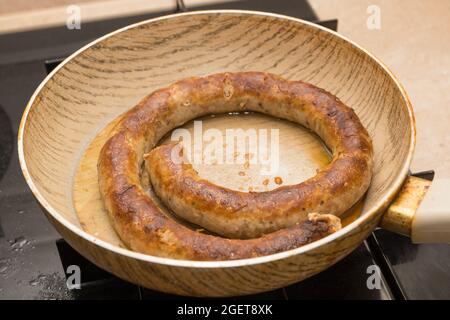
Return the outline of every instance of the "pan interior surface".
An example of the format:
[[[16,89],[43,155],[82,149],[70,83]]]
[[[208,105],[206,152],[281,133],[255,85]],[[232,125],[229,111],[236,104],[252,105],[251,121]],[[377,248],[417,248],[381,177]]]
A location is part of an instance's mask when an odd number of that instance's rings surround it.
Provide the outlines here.
[[[74,55],[53,73],[35,93],[24,116],[19,135],[19,150],[26,178],[37,198],[50,213],[56,212],[68,223],[81,232],[82,226],[74,208],[73,196],[74,176],[84,152],[99,132],[103,132],[106,125],[149,93],[185,77],[200,76],[219,72],[262,71],[278,74],[284,78],[309,82],[330,92],[354,109],[371,136],[374,144],[374,172],[371,185],[366,195],[360,220],[375,209],[385,206],[387,197],[392,197],[406,173],[414,143],[414,125],[408,100],[399,84],[383,66],[364,51],[331,32],[296,19],[288,19],[281,16],[234,11],[222,11],[175,15],[168,18],[156,19],[129,27],[103,38]],[[86,189],[97,188],[95,179],[89,177],[79,185]],[[85,198],[86,203],[93,199]]]

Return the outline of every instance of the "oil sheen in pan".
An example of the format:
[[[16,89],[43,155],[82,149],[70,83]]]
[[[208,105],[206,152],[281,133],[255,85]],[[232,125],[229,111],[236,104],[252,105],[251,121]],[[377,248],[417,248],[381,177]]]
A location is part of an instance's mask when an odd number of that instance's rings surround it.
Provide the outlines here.
[[[268,175],[261,175],[262,166],[260,162],[245,161],[234,161],[230,164],[211,161],[208,165],[204,161],[192,163],[200,176],[214,183],[234,190],[259,192],[273,189],[283,185],[296,184],[314,176],[317,170],[327,165],[331,159],[330,153],[319,137],[310,131],[299,125],[291,122],[256,113],[229,114],[208,116],[191,121],[178,129],[186,129],[190,134],[192,147],[195,139],[200,140],[208,130],[213,129],[222,133],[224,158],[226,152],[232,150],[226,146],[226,130],[239,130],[245,134],[247,130],[256,130],[258,139],[260,130],[265,130],[270,138],[271,129],[278,132],[278,157],[270,159],[278,162],[278,169],[275,173]],[[107,214],[103,207],[98,189],[96,165],[99,151],[110,135],[110,131],[114,122],[99,133],[92,141],[82,156],[75,174],[73,193],[74,205],[80,224],[84,230],[102,239],[117,245],[123,246],[109,222]],[[363,203],[363,199],[345,213],[342,220],[343,226],[348,224],[360,216]],[[161,139],[161,144],[172,142],[172,132]],[[199,229],[199,227],[182,222],[171,213],[167,212],[173,218],[194,229]],[[270,152],[273,145],[269,138],[265,144]],[[234,150],[231,158],[238,158],[237,149]],[[195,125],[198,129],[201,122],[201,131],[194,132]],[[251,155],[244,155],[244,159],[249,159]],[[207,143],[201,144],[204,148]],[[150,195],[157,199],[155,195]]]

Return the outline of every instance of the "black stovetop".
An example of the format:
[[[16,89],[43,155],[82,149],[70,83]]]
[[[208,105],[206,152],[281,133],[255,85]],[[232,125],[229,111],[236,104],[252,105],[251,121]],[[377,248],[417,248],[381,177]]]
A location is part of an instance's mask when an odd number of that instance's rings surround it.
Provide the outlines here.
[[[109,298],[132,299],[177,299],[178,297],[141,288],[118,279],[94,266],[79,255],[63,241],[44,216],[23,179],[17,157],[16,136],[21,116],[29,97],[46,75],[45,61],[66,56],[78,48],[101,35],[131,23],[172,12],[161,13],[82,24],[82,30],[71,31],[62,27],[0,36],[0,299],[96,299]],[[251,297],[262,299],[450,299],[450,245],[411,245],[409,239],[378,229],[373,235],[346,258],[327,270],[300,283],[281,289]],[[248,9],[281,13],[313,21],[318,19],[306,1],[267,1],[249,0],[213,5],[196,9]],[[82,272],[82,288],[78,290],[67,290],[65,268],[71,264],[79,265]],[[367,268],[373,264],[379,265],[382,275],[380,289],[368,289],[367,282],[369,275]],[[327,27],[336,28],[335,22],[329,21]]]

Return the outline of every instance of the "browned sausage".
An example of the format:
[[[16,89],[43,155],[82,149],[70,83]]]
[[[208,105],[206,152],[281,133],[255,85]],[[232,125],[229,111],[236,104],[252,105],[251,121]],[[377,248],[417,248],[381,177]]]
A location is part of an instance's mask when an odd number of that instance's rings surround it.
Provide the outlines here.
[[[247,110],[266,113],[276,117],[296,121],[315,131],[333,151],[334,161],[318,175],[319,180],[312,180],[309,200],[319,204],[324,201],[332,208],[334,204],[340,209],[349,206],[363,194],[369,184],[372,166],[372,148],[369,136],[360,123],[353,111],[327,92],[308,84],[298,81],[288,81],[271,74],[256,72],[217,74],[205,77],[182,80],[166,88],[155,91],[128,112],[124,114],[113,135],[101,150],[98,165],[100,191],[113,225],[120,237],[131,249],[154,255],[185,259],[212,260],[246,258],[279,252],[299,246],[334,232],[340,227],[339,219],[328,215],[313,215],[322,218],[305,221],[305,213],[297,213],[300,207],[291,207],[286,214],[297,214],[297,221],[291,220],[288,227],[257,239],[245,240],[233,240],[202,234],[186,228],[166,217],[160,208],[147,194],[140,181],[144,154],[149,152],[166,133],[192,119],[209,114]],[[289,187],[281,187],[282,194],[289,199]],[[333,184],[329,194],[323,194],[327,184]],[[262,198],[258,202],[263,207],[270,208]],[[287,212],[276,211],[276,216],[282,216]]]
[[[241,192],[216,185],[200,177],[190,163],[173,161],[173,154],[182,150],[181,144],[171,143],[154,148],[150,153],[144,156],[153,189],[160,199],[174,212],[181,217],[208,230],[229,238],[255,238],[280,229],[285,228],[307,219],[309,213],[314,213],[340,215],[357,201],[365,191],[364,186],[356,184],[352,185],[351,175],[358,171],[353,168],[360,166],[360,160],[350,157],[338,160],[332,164],[333,170],[338,172],[329,174],[325,169],[315,177],[297,185],[279,187],[273,190],[264,192]],[[350,180],[347,182],[337,183],[330,179]]]

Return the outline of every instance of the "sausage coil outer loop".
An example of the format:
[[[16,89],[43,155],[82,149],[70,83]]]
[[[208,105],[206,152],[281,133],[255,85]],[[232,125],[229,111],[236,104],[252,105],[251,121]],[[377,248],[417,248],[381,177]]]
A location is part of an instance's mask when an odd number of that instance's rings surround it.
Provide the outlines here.
[[[153,255],[180,259],[201,260],[222,260],[247,258],[271,254],[295,248],[314,241],[334,232],[340,228],[340,220],[336,217],[350,207],[364,194],[370,183],[372,168],[372,144],[368,134],[353,111],[328,92],[301,81],[289,81],[268,73],[256,72],[226,73],[185,79],[153,92],[132,109],[123,115],[113,134],[101,150],[98,166],[100,192],[113,226],[123,242],[133,250]],[[167,217],[159,204],[150,197],[141,182],[144,155],[149,153],[166,133],[190,120],[210,114],[232,112],[236,111],[254,111],[297,122],[314,131],[321,137],[333,153],[333,161],[314,177],[298,185],[281,187],[269,192],[254,193],[246,198],[236,197],[237,191],[231,191],[229,200],[231,211],[213,202],[207,202],[200,192],[195,196],[200,206],[186,206],[190,195],[181,192],[169,193],[166,183],[175,177],[173,167],[165,171],[151,169],[159,166],[172,165],[157,153],[165,150],[159,148],[145,157],[155,192],[168,207],[184,218],[195,223],[200,222],[191,218],[203,214],[203,222],[207,229],[225,236],[239,239],[230,239],[204,234],[190,229]],[[242,200],[247,207],[231,217],[233,206],[242,206]],[[192,176],[194,185],[201,185],[200,177]],[[188,209],[187,215],[180,214],[182,209]],[[181,170],[181,176],[185,176],[186,170]],[[215,186],[209,183],[208,191]],[[224,195],[217,193],[216,200]],[[218,226],[215,231],[213,224]]]

